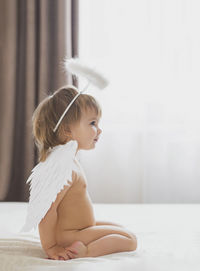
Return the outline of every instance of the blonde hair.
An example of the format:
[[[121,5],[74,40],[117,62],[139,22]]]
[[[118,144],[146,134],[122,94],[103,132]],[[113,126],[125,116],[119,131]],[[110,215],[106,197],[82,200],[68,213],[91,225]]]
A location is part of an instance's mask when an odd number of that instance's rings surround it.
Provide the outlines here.
[[[68,87],[63,87],[54,92],[54,94],[45,98],[38,106],[35,110],[32,117],[33,133],[34,140],[39,152],[39,162],[45,161],[49,153],[51,148],[61,144],[65,144],[68,140],[65,134],[70,131],[70,125],[76,124],[80,122],[82,112],[89,109],[94,110],[98,117],[101,117],[101,109],[99,104],[93,96],[85,94],[81,94],[74,102],[63,119],[55,133],[53,131],[60,117],[66,108],[76,95],[78,92],[76,88],[72,86],[66,86]]]

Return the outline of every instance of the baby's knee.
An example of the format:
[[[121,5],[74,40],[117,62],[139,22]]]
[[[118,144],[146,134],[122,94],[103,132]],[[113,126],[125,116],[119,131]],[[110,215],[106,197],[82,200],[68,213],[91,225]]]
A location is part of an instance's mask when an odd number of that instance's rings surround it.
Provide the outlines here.
[[[136,250],[137,246],[137,240],[136,236],[132,233],[129,234],[130,238],[129,236],[130,242],[130,251],[132,251]]]

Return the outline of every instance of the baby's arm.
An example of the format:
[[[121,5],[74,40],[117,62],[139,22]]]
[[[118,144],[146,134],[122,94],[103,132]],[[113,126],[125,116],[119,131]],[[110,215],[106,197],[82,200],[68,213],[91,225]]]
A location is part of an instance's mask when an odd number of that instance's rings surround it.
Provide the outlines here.
[[[63,247],[57,246],[56,242],[56,238],[55,233],[56,233],[57,213],[57,208],[63,198],[65,194],[69,188],[69,186],[64,186],[64,188],[57,196],[56,200],[51,206],[44,218],[41,221],[39,225],[39,231],[41,243],[44,250],[48,256],[49,257],[53,259],[59,259],[59,257],[66,259],[69,259],[66,253],[66,251]]]

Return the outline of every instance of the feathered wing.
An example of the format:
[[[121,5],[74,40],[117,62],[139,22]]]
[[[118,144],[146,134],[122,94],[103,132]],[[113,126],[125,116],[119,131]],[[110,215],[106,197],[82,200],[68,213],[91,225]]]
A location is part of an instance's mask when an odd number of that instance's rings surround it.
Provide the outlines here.
[[[72,171],[75,165],[74,160],[78,145],[76,141],[70,141],[64,145],[60,145],[53,148],[52,151],[44,162],[38,163],[32,170],[32,172],[27,181],[28,184],[30,181],[30,195],[27,213],[26,221],[24,226],[21,231],[28,231],[37,226],[44,217],[51,206],[51,205],[56,199],[58,193],[63,189],[65,185],[71,185],[72,179]]]

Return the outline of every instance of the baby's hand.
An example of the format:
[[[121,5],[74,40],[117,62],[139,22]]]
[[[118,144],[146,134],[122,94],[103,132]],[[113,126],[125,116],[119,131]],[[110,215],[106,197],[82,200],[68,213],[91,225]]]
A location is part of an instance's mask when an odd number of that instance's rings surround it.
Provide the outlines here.
[[[50,248],[45,251],[48,257],[48,259],[59,260],[68,260],[72,258],[72,257],[71,253],[68,252],[66,248],[56,245]]]

